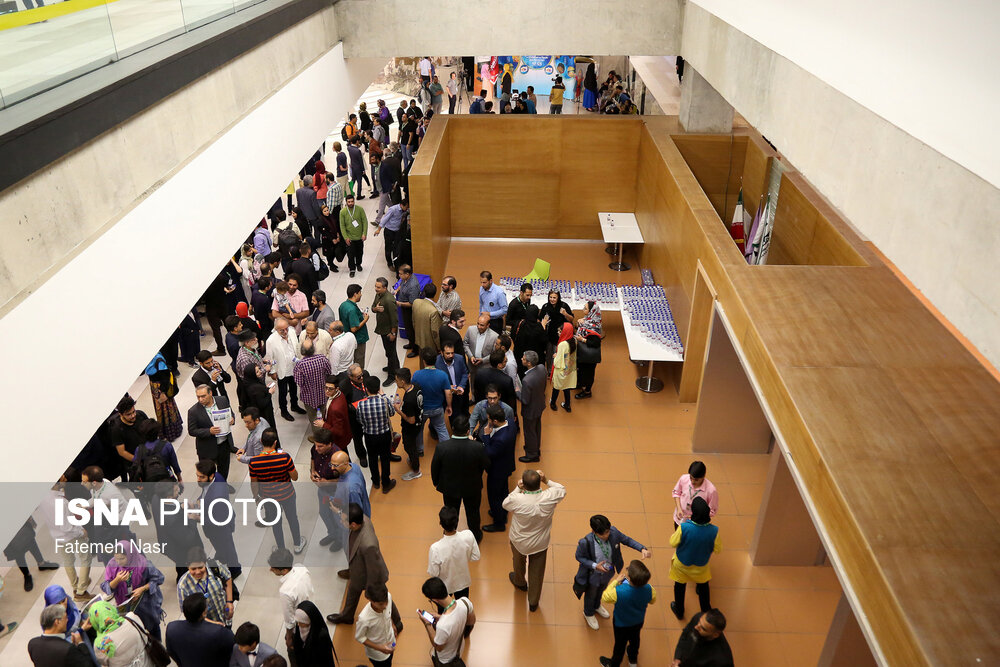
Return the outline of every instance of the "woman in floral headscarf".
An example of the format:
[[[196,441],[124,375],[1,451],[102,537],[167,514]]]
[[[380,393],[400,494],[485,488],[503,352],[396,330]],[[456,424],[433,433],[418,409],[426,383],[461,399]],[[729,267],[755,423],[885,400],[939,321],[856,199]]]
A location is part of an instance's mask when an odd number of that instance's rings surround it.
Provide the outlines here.
[[[114,555],[108,564],[105,573],[105,580],[101,585],[103,592],[114,595],[114,602],[119,605],[138,595],[142,596],[134,611],[148,632],[157,639],[161,639],[160,625],[162,614],[162,594],[160,587],[164,581],[164,575],[138,551],[130,541],[120,540],[117,544]]]
[[[142,625],[139,618],[133,612],[121,617],[114,603],[101,601],[89,606],[87,620],[97,633],[94,648],[99,664],[106,667],[154,667],[145,650],[146,638],[140,629]]]

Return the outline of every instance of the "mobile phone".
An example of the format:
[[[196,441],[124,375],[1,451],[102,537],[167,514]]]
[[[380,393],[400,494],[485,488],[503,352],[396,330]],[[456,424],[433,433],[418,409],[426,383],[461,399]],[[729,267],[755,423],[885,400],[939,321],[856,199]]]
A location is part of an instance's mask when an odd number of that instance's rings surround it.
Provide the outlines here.
[[[434,624],[435,620],[433,616],[430,612],[423,610],[417,609],[418,616],[419,615],[429,623]]]

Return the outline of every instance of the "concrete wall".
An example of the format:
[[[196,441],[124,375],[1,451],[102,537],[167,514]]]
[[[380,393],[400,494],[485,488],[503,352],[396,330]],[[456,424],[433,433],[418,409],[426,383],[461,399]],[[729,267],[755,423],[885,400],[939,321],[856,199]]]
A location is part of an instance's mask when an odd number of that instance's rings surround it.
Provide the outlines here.
[[[33,289],[104,232],[200,150],[211,143],[234,122],[337,43],[339,34],[333,8],[316,14],[198,81],[56,162],[50,168],[0,193],[0,280],[0,316],[6,313]],[[239,185],[228,175],[229,189]],[[331,129],[338,115],[330,112]],[[275,198],[287,183],[274,190]],[[252,230],[252,217],[245,220]]]
[[[670,55],[678,52],[683,0],[630,0],[626,2],[608,2],[604,0],[510,0],[504,3],[456,0],[341,0],[335,5],[346,57],[426,55],[436,56],[498,54]]]
[[[6,192],[3,211],[45,211],[46,236],[69,235],[86,224],[85,246],[58,257],[55,247],[45,249],[62,265],[49,279],[37,285],[0,319],[0,337],[9,351],[0,380],[0,404],[10,446],[5,453],[0,481],[50,481],[57,478],[229,257],[339,118],[350,108],[384,64],[384,60],[344,59],[341,45],[330,47],[328,39],[336,33],[331,11],[286,33],[180,92],[70,156],[46,177],[35,177],[23,185],[34,195]],[[2,500],[7,511],[0,517],[0,543],[5,543],[40,499],[13,492],[9,483]],[[53,418],[55,386],[83,372],[81,364],[92,370],[70,400],[58,401],[58,419]],[[21,238],[18,245],[3,243],[9,265],[43,247]],[[303,113],[304,98],[327,113]]]
[[[727,101],[770,141],[832,204],[881,250],[978,349],[995,366],[1000,365],[1000,281],[995,280],[997,259],[1000,255],[1000,228],[996,224],[1000,203],[1000,191],[959,164],[952,161],[785,58],[777,54],[700,7],[689,3],[685,11],[681,53]],[[993,130],[991,126],[982,128],[982,139],[987,142]]]

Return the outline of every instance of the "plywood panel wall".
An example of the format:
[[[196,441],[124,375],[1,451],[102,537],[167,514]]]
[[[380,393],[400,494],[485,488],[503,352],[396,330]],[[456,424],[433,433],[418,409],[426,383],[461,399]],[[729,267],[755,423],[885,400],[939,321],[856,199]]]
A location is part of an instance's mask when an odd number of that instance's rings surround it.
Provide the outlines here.
[[[451,164],[451,227],[453,236],[483,237],[601,239],[597,215],[598,211],[631,211],[635,209],[638,146],[641,122],[638,118],[517,116],[484,116],[451,118],[450,142]]]
[[[431,124],[409,175],[409,194],[411,206],[412,246],[414,272],[431,275],[436,281],[441,279],[448,256],[452,236],[451,221],[450,136],[451,132],[447,118],[440,117]]]

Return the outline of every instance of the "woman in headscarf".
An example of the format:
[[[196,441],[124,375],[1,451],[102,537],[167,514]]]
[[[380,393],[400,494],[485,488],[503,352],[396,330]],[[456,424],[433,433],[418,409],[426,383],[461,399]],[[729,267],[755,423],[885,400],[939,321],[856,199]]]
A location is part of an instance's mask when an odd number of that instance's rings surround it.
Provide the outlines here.
[[[571,390],[577,386],[577,378],[576,359],[577,343],[573,336],[573,325],[569,322],[565,322],[559,337],[552,366],[552,384],[553,388],[550,401],[550,408],[556,411],[556,402],[560,389],[564,394],[564,402],[560,404],[567,412],[571,412]]]
[[[314,603],[310,601],[303,601],[297,607],[295,613],[296,626],[293,632],[293,643],[292,650],[294,654],[296,665],[312,667],[335,667],[332,642],[325,619]]]
[[[141,620],[136,614],[130,612],[124,616],[120,615],[115,604],[100,600],[89,607],[87,620],[97,633],[93,648],[100,665],[107,667],[155,667],[145,651],[147,639],[140,629],[142,625]]]
[[[558,343],[565,322],[573,322],[572,310],[561,298],[561,293],[555,290],[549,290],[547,303],[543,305],[540,312],[541,322],[547,333],[549,345],[547,351],[547,356],[550,362],[554,357],[555,347]],[[551,373],[551,362],[547,368]]]
[[[523,365],[522,360],[524,352],[531,350],[538,354],[539,364],[546,365],[548,346],[548,338],[544,328],[538,321],[539,311],[537,306],[530,304],[525,309],[525,316],[517,325],[517,329],[512,334],[514,341],[514,352],[518,367],[518,374],[522,379],[527,370]]]
[[[597,97],[598,86],[595,65],[593,62],[588,65],[584,79],[583,107],[589,111],[596,111]]]
[[[162,593],[160,587],[164,581],[164,575],[128,540],[119,540],[112,558],[108,563],[105,572],[105,581],[100,585],[105,594],[113,594],[115,604],[121,604],[137,595],[142,596],[134,611],[148,632],[157,639],[161,638],[160,624],[162,616]]]
[[[578,345],[577,354],[578,384],[579,392],[575,394],[575,398],[580,399],[590,398],[595,377],[596,366],[601,360],[602,318],[600,309],[595,301],[587,301],[587,314],[577,322],[576,338]]]
[[[183,432],[183,420],[174,397],[170,395],[171,391],[176,391],[176,386],[171,380],[171,374],[164,361],[162,369],[158,367],[153,373],[149,372],[151,368],[147,367],[147,373],[157,421],[161,425],[160,434],[163,439],[172,442],[181,436]]]
[[[711,610],[709,583],[711,576],[709,561],[712,554],[721,552],[721,544],[718,527],[711,523],[711,513],[709,505],[703,497],[697,495],[691,503],[691,517],[681,523],[670,539],[670,545],[676,549],[671,564],[669,575],[674,582],[674,601],[670,603],[671,610],[678,619],[684,619],[684,604],[687,582],[695,582],[701,611]]]
[[[60,604],[66,609],[67,617],[66,637],[68,638],[73,632],[79,630],[82,619],[79,611],[75,604],[62,587],[58,585],[50,585],[44,591],[44,599],[46,606],[56,604]]]
[[[270,427],[275,427],[274,414],[272,396],[275,387],[269,389],[266,384],[263,372],[257,364],[250,364],[244,370],[242,389],[245,395],[241,396],[244,407],[256,407],[260,412],[260,416],[265,419]]]

